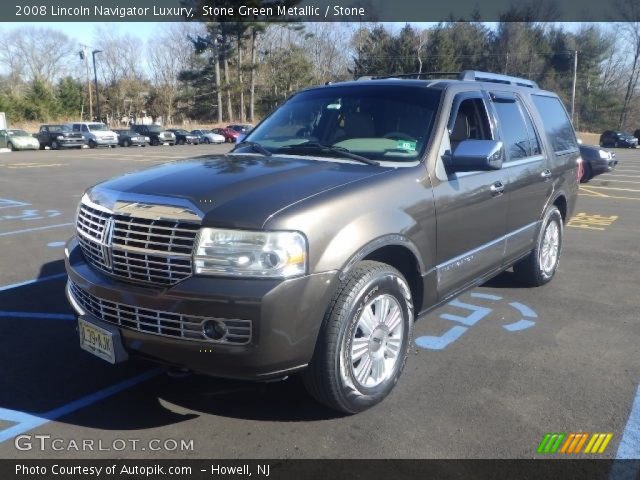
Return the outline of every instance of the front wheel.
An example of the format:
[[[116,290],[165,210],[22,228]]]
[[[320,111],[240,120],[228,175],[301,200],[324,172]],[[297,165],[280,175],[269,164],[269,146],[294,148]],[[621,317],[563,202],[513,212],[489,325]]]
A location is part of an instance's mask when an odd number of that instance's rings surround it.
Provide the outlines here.
[[[514,272],[518,280],[523,283],[530,286],[540,286],[549,282],[554,276],[558,266],[561,252],[563,236],[563,225],[561,213],[555,205],[552,205],[546,212],[543,218],[542,227],[538,235],[535,248],[529,255],[519,262],[514,265]]]
[[[12,151],[16,151],[16,149],[14,145],[10,142],[7,143],[7,148]]]
[[[327,310],[311,363],[303,375],[303,380],[308,391],[316,400],[336,410],[351,414],[362,411],[380,402],[391,392],[398,380],[406,362],[413,324],[413,305],[409,287],[401,273],[389,265],[371,261],[363,261],[357,265],[341,284]]]
[[[54,150],[58,150],[60,148],[58,142],[55,140],[54,139],[51,143],[51,149]]]

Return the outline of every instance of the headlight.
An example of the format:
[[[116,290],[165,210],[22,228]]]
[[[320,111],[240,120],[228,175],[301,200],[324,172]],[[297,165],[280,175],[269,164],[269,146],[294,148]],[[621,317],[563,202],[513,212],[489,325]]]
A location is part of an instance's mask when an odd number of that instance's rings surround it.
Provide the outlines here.
[[[57,138],[57,140],[63,140],[65,137],[63,135],[59,135],[55,138]]]
[[[599,150],[599,154],[600,158],[606,160],[610,159],[610,153],[607,151],[603,150]]]
[[[194,260],[195,274],[199,274],[244,277],[284,278],[300,275],[306,273],[307,253],[307,246],[305,237],[301,233],[290,231],[268,232],[229,230],[212,228],[204,228],[200,231],[198,244]]]

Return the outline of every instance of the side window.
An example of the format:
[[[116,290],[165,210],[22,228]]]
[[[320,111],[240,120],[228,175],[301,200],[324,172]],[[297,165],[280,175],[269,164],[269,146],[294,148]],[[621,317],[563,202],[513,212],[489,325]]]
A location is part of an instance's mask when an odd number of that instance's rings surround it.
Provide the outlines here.
[[[567,113],[559,98],[539,95],[531,95],[533,102],[539,113],[545,128],[545,132],[550,141],[555,153],[561,153],[569,151],[575,151],[578,147],[576,136]]]
[[[78,124],[73,124],[72,130],[75,132],[79,132],[80,130],[80,125]]]
[[[449,130],[449,137],[452,151],[454,151],[461,141],[472,139],[477,140],[491,140],[492,136],[488,116],[483,100],[480,98],[469,98],[461,101],[457,110],[452,113],[453,122]]]
[[[525,108],[522,108],[522,113],[524,117],[527,128],[530,147],[531,155],[538,155],[542,154],[539,139],[537,135],[532,121],[530,116],[528,112]]]
[[[82,132],[88,132],[89,130],[86,124],[85,126],[83,123],[82,128]]]
[[[530,156],[529,134],[522,113],[519,103],[514,97],[493,97],[496,112],[500,126],[503,140],[509,161],[521,159]]]

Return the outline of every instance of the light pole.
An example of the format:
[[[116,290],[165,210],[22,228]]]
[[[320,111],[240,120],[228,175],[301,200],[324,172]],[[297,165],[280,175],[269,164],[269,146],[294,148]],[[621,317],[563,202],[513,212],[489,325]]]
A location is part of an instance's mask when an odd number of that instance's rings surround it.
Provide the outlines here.
[[[571,120],[575,125],[575,101],[576,91],[577,75],[578,55],[578,51],[574,49],[573,56],[574,54],[573,77],[572,93],[571,112]]]
[[[89,110],[90,108],[89,116],[89,120],[92,121],[93,117],[92,93],[91,88],[91,83],[90,79],[88,58],[87,51],[87,45],[81,45],[83,49],[79,53],[81,59],[84,61],[86,69],[86,78],[88,90]]]
[[[100,109],[99,96],[97,76],[97,71],[96,66],[95,55],[102,52],[102,50],[93,50],[92,52],[93,64],[94,73],[94,77],[96,96],[96,106],[97,118],[99,122],[100,120]]]

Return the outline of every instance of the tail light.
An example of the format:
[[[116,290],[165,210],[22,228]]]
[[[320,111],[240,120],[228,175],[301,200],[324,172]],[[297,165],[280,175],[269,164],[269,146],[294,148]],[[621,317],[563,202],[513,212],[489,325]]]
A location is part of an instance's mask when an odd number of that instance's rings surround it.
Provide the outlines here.
[[[580,181],[582,178],[584,174],[584,169],[583,160],[581,156],[577,158],[577,164],[578,166],[576,176],[577,176],[577,180]]]

